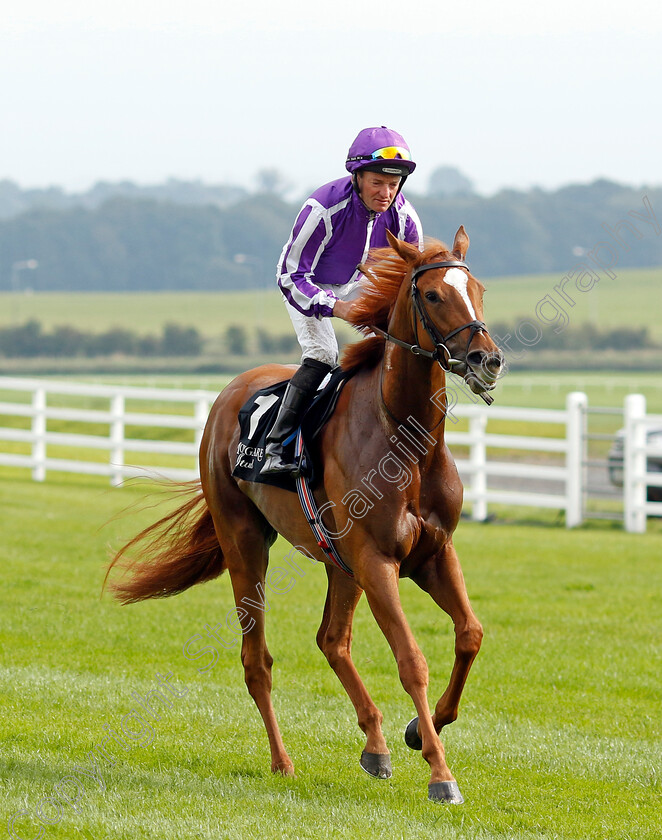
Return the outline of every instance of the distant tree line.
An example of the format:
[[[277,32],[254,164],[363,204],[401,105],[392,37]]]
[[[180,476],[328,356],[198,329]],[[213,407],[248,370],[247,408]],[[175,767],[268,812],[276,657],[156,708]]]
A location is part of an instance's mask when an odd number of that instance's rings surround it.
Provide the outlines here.
[[[168,324],[164,327],[161,336],[140,336],[128,329],[116,328],[95,334],[69,326],[59,326],[45,333],[37,320],[31,320],[22,325],[0,328],[0,356],[8,358],[27,357],[101,357],[119,354],[130,356],[197,356],[202,352],[203,340],[197,328]]]
[[[253,347],[248,330],[242,325],[229,325],[226,329],[224,336],[224,342],[225,348],[230,355],[247,355],[254,350],[260,354],[291,354],[299,347],[295,332],[275,335],[261,328],[255,330],[256,343]]]
[[[0,358],[21,358],[50,357],[54,358],[103,357],[118,355],[138,357],[189,357],[202,355],[215,340],[202,336],[197,328],[170,323],[165,325],[160,335],[140,335],[130,329],[115,327],[100,333],[89,332],[67,325],[57,326],[46,332],[38,320],[30,320],[18,326],[0,327]],[[243,325],[229,325],[221,337],[222,352],[232,355],[247,355],[255,352],[264,355],[288,355],[299,348],[295,333],[275,334],[258,327],[251,336]]]
[[[37,291],[108,291],[219,290],[265,287],[273,283],[275,258],[271,262],[271,254],[279,252],[288,231],[288,223],[283,219],[281,201],[266,195],[260,202],[240,202],[229,210],[124,198],[112,199],[93,209],[79,207],[62,211],[34,210],[0,223],[0,290],[29,287]],[[36,259],[38,267],[17,277],[12,268],[18,261]]]
[[[195,327],[167,324],[160,335],[139,335],[132,330],[116,327],[97,334],[64,325],[45,332],[38,321],[31,320],[21,325],[0,328],[0,358],[50,357],[54,358],[103,357],[118,355],[134,357],[196,357],[208,352],[219,353],[219,343],[203,336]],[[624,327],[601,330],[590,324],[583,324],[558,333],[546,330],[536,345],[527,347],[528,352],[544,350],[577,351],[610,349],[624,351],[657,347],[646,329]],[[274,334],[259,327],[251,333],[242,325],[230,324],[220,338],[220,351],[230,356],[269,355],[275,358],[289,357],[298,350],[298,342],[294,333]],[[516,324],[496,323],[490,326],[493,336],[504,336],[516,332]],[[209,349],[210,343],[214,345],[213,351]]]
[[[12,218],[32,210],[46,210],[62,211],[80,207],[93,210],[110,199],[119,197],[140,200],[154,200],[177,204],[224,207],[238,202],[248,195],[248,191],[235,185],[209,185],[197,180],[193,181],[170,179],[161,184],[151,186],[139,185],[129,181],[96,183],[92,188],[80,193],[68,193],[59,187],[23,189],[12,180],[0,180],[0,219]]]
[[[272,288],[278,258],[300,204],[282,201],[267,171],[262,177],[262,194],[247,194],[235,188],[221,198],[222,188],[176,182],[152,188],[119,189],[120,185],[96,185],[94,198],[87,193],[77,202],[41,190],[28,201],[22,191],[10,182],[0,182],[0,236],[0,291],[30,287],[37,291],[216,290]],[[420,214],[425,234],[449,241],[460,224],[464,224],[472,241],[468,257],[474,274],[482,277],[568,271],[605,240],[617,253],[618,266],[662,266],[662,237],[656,216],[645,221],[644,194],[662,221],[662,188],[632,188],[603,180],[587,185],[573,185],[554,191],[535,189],[525,192],[506,190],[488,198],[477,195],[457,181],[428,195],[408,194]],[[610,233],[622,222],[636,225],[641,235],[635,237],[627,227],[619,228],[624,247]],[[30,260],[38,261],[35,270],[25,271],[15,268]]]

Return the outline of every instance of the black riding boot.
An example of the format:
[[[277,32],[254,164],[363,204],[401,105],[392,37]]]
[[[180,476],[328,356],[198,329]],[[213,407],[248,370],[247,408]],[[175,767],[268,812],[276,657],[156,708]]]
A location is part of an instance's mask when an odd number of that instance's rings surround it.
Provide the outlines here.
[[[298,429],[304,413],[310,404],[320,383],[331,369],[331,366],[313,359],[306,358],[289,382],[274,424],[266,438],[265,461],[260,473],[274,473],[287,472],[297,474],[298,466],[293,456],[286,457],[283,450],[283,441]]]

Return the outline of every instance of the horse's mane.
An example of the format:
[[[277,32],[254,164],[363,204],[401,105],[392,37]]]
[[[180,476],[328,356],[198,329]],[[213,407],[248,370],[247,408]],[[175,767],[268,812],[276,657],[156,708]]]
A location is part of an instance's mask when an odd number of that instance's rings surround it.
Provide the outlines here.
[[[351,310],[348,320],[358,330],[369,334],[372,326],[386,330],[401,287],[409,268],[431,262],[437,258],[444,259],[453,257],[444,242],[427,238],[425,247],[413,264],[409,264],[390,247],[371,250],[365,263],[359,267],[365,276],[361,282],[363,289],[361,296],[352,302]],[[345,347],[340,364],[344,370],[373,367],[382,360],[385,347],[385,338],[373,335]]]

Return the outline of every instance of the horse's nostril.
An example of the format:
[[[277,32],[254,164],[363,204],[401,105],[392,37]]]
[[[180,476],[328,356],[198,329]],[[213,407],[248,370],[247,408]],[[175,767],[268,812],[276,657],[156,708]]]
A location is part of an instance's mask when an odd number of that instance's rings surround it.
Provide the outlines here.
[[[503,357],[501,353],[489,353],[477,350],[470,352],[467,356],[467,362],[475,371],[479,368],[494,376],[497,375],[501,368],[503,363]]]
[[[471,351],[467,356],[467,363],[473,367],[479,367],[483,365],[487,360],[487,354],[483,351]]]
[[[487,362],[488,367],[495,370],[499,370],[503,363],[503,354],[499,352],[497,353],[493,353],[489,355]]]

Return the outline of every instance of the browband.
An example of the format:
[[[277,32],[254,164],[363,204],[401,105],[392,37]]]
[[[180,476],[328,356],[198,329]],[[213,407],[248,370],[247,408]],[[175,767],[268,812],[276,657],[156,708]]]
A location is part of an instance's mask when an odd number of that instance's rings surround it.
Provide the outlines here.
[[[444,261],[426,264],[419,266],[412,271],[411,280],[413,282],[419,274],[433,269],[455,267],[469,269],[469,268],[466,262],[457,260],[458,261]]]

